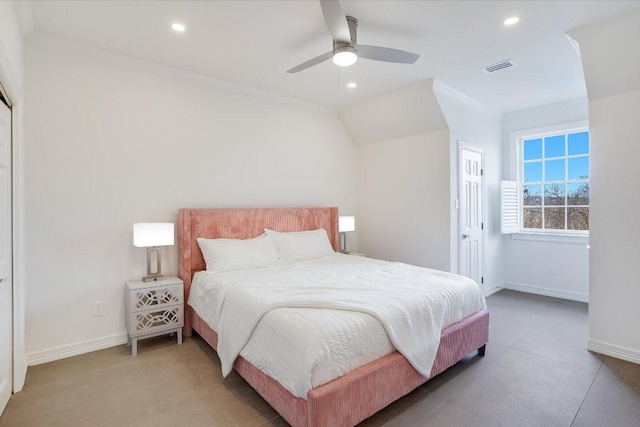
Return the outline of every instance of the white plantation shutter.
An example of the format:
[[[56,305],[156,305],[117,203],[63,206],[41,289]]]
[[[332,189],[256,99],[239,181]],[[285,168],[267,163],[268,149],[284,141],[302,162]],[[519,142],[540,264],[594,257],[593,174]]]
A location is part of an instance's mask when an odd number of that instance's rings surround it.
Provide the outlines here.
[[[520,215],[519,194],[519,185],[517,181],[502,181],[501,182],[501,234],[519,233],[519,219]]]

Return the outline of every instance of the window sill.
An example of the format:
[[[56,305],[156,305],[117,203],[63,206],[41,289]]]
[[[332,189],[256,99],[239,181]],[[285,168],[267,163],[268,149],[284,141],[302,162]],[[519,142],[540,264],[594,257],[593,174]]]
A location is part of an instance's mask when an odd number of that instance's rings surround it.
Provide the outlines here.
[[[546,242],[564,243],[571,244],[588,245],[589,241],[589,237],[587,234],[586,236],[559,234],[528,233],[514,233],[510,235],[512,240],[522,240]]]

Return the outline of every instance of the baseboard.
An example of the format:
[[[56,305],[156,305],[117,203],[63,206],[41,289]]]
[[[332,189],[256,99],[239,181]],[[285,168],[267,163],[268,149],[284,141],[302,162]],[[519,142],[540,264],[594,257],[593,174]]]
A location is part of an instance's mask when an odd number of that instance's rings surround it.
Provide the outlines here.
[[[640,365],[640,351],[634,350],[619,346],[591,339],[588,339],[587,349],[594,352],[635,363]]]
[[[487,297],[501,290],[503,288],[499,286],[495,286],[493,287],[488,289],[484,291],[484,296]]]
[[[26,357],[28,366],[33,366],[61,359],[78,355],[127,343],[127,333],[120,333],[114,335],[52,348],[27,354]]]
[[[556,289],[543,288],[519,284],[511,283],[504,283],[500,286],[504,289],[506,289],[535,294],[570,300],[588,303],[589,299],[588,295],[570,292],[555,290]]]

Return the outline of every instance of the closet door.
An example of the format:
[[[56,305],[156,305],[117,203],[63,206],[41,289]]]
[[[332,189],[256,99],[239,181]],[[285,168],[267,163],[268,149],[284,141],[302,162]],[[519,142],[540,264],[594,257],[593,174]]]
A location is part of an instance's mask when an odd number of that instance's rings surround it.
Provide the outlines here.
[[[11,161],[12,157],[11,142],[11,110],[0,101],[0,415],[7,404],[12,391],[12,277],[12,227],[11,214],[12,210],[11,199],[11,191],[12,185],[11,176]]]

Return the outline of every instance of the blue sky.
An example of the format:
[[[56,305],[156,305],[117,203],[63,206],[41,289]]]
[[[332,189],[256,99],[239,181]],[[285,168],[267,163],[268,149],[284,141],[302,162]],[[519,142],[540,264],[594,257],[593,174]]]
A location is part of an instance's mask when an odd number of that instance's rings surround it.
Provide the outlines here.
[[[569,157],[566,163],[564,158],[558,159],[548,159],[555,157],[580,155],[589,154],[589,134],[587,130],[583,132],[568,134],[568,144],[565,144],[565,136],[563,135],[524,140],[524,161],[531,161],[524,164],[524,182],[543,181],[543,163],[544,165],[544,181],[564,180],[567,172],[567,179],[572,180],[589,178],[589,156]],[[544,149],[544,160],[543,157],[543,147]]]

